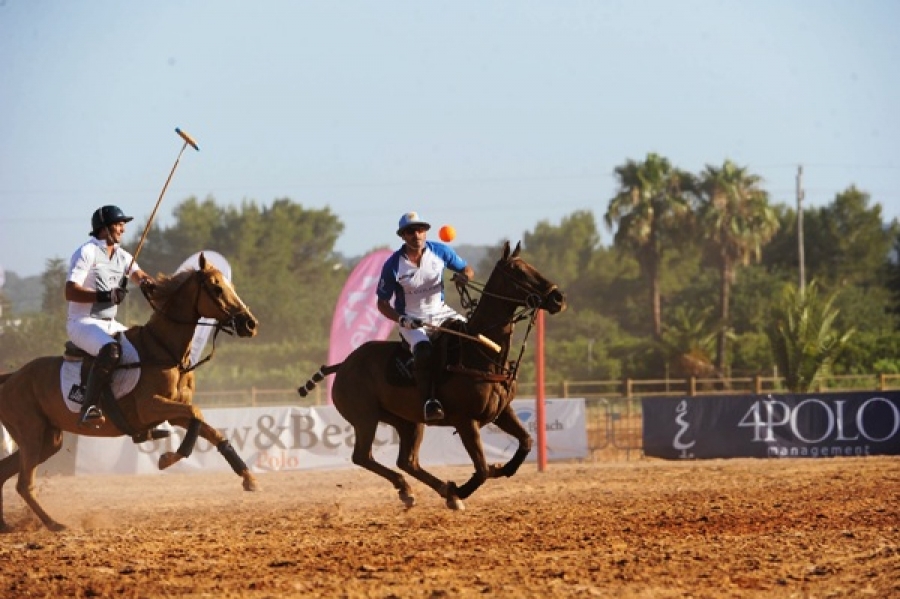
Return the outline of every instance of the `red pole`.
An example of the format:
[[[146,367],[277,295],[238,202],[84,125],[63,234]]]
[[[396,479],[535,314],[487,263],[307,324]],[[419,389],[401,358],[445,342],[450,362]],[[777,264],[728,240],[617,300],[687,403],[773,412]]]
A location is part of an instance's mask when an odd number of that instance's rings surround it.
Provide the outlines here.
[[[537,342],[536,347],[536,408],[537,460],[539,472],[545,472],[547,460],[546,449],[545,401],[544,362],[544,312],[539,310],[537,314],[536,327]]]

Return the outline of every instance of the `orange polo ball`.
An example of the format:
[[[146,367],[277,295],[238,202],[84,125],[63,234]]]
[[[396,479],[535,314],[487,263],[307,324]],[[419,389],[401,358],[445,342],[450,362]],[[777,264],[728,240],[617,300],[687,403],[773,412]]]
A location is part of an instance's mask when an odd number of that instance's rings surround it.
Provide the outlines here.
[[[442,241],[446,242],[450,242],[454,240],[456,236],[456,231],[454,227],[450,225],[445,225],[440,228],[439,233],[439,237]]]

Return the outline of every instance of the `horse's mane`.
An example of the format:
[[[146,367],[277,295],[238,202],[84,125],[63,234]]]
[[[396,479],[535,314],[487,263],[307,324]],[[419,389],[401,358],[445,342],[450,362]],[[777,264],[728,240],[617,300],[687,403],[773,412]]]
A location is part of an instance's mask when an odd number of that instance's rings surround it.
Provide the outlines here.
[[[185,280],[196,273],[196,269],[188,269],[190,270],[181,271],[170,276],[161,274],[157,277],[157,285],[152,296],[154,302],[163,305],[180,289]]]

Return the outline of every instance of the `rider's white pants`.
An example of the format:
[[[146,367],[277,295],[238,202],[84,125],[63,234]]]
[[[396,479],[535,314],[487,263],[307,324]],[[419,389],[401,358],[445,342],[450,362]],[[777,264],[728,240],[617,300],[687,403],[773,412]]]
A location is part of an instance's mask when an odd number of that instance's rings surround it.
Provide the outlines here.
[[[95,356],[104,345],[116,341],[113,337],[116,333],[127,330],[126,326],[114,320],[106,320],[88,317],[70,318],[67,322],[67,333],[70,340],[80,348]]]

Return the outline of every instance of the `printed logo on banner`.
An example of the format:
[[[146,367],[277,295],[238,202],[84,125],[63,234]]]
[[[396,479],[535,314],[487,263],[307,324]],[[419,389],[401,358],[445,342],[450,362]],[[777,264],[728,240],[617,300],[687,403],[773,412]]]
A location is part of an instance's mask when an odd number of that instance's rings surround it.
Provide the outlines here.
[[[872,397],[855,406],[842,399],[827,401],[820,398],[806,398],[793,405],[776,399],[770,393],[766,400],[754,402],[736,425],[740,428],[750,428],[753,433],[751,443],[767,443],[768,455],[774,457],[845,455],[871,455],[871,444],[889,441],[900,431],[900,409],[885,397]],[[783,434],[785,429],[790,435]]]
[[[688,408],[687,401],[681,400],[676,408],[676,414],[675,421],[679,428],[673,440],[672,447],[680,452],[679,459],[692,459],[695,455],[687,450],[695,445],[696,440],[685,443],[682,439],[690,427],[690,423],[685,420]]]
[[[644,398],[642,402],[643,416],[643,447],[646,455],[674,459],[704,459],[730,457],[815,457],[883,455],[900,455],[900,391],[881,391],[876,394],[864,392],[846,392],[822,394],[724,396],[680,398]]]

